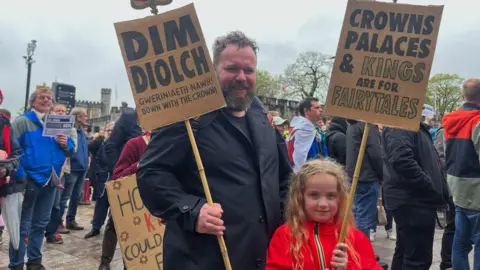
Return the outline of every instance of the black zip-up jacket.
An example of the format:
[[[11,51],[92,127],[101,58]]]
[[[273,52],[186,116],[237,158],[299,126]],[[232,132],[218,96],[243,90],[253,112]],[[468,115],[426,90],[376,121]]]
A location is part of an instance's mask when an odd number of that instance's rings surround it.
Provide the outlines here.
[[[345,118],[334,118],[331,123],[326,133],[327,146],[329,157],[335,160],[339,163],[345,166],[346,162],[346,138],[347,124]]]
[[[380,134],[376,125],[371,125],[368,137],[363,160],[359,177],[359,182],[364,183],[371,183],[382,180],[383,176],[383,164],[380,145]],[[347,129],[346,138],[347,143],[346,152],[346,163],[345,170],[351,182],[353,176],[364,131],[365,123],[352,120],[349,120],[350,124]]]
[[[285,141],[269,122],[266,111],[258,105],[252,104],[245,117],[250,136],[246,135],[232,116],[224,109],[219,110],[200,116],[199,120],[192,123],[196,140],[214,202],[219,203],[224,211],[222,218],[226,227],[224,236],[233,270],[265,269],[266,252],[270,239],[277,228],[282,222],[282,207],[288,187],[288,177],[292,170],[287,158]],[[142,157],[137,173],[137,182],[141,198],[148,210],[154,215],[167,220],[164,241],[163,269],[176,270],[225,270],[216,235],[200,234],[195,231],[196,219],[201,208],[206,202],[197,167],[186,131],[184,122],[182,122],[154,131],[150,142]]]
[[[449,194],[440,159],[433,144],[432,138],[429,132],[429,126],[421,122],[420,131],[416,132],[392,128],[384,128],[383,133],[383,148],[387,162],[388,173],[389,177],[384,180],[384,194],[387,209],[394,210],[404,205],[420,207],[437,208],[444,207]]]
[[[105,152],[108,162],[108,172],[112,174],[121,152],[126,142],[132,138],[142,135],[142,131],[138,123],[138,119],[136,111],[132,109],[123,112],[120,117],[116,122],[112,131],[112,133],[105,145]]]

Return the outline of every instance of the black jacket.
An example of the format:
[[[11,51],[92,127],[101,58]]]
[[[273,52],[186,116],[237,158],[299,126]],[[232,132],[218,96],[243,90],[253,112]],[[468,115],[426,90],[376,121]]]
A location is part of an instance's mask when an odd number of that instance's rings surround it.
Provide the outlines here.
[[[445,177],[442,168],[440,159],[434,147],[431,136],[429,132],[429,127],[425,124],[421,123],[419,132],[415,132],[392,128],[384,128],[383,133],[383,148],[387,162],[388,173],[389,177],[384,180],[384,193],[387,209],[394,210],[403,205],[422,207],[437,208],[445,206],[445,202],[449,195]]]
[[[132,111],[123,112],[120,117],[116,122],[112,131],[112,133],[107,142],[105,146],[105,153],[107,157],[108,161],[108,172],[112,173],[119,158],[124,145],[126,144],[126,142],[132,138],[142,135],[142,131],[139,125],[136,111],[132,110]]]
[[[264,269],[267,249],[271,236],[282,221],[282,204],[286,196],[288,177],[292,170],[288,160],[285,142],[281,136],[270,124],[264,109],[251,107],[246,114],[251,139],[245,136],[223,109],[201,116],[194,126],[196,140],[214,202],[219,203],[224,211],[223,218],[226,228],[224,236],[233,270]],[[171,270],[225,270],[216,236],[195,233],[196,218],[201,208],[206,202],[204,193],[189,139],[183,122],[154,131],[148,147],[142,157],[137,174],[139,192],[146,207],[153,215],[167,220],[164,241],[164,268]]]
[[[103,142],[100,147],[96,153],[95,158],[95,170],[96,176],[98,180],[104,183],[111,174],[108,169],[108,166],[109,162],[107,156],[105,152],[105,146],[106,146],[108,139],[107,140],[107,141]]]
[[[21,150],[20,146],[17,141],[13,134],[13,130],[11,130],[11,124],[9,120],[4,116],[0,113],[0,150],[6,151],[6,146],[5,144],[6,140],[9,140],[10,146],[10,156],[7,158],[12,160],[10,162],[1,167],[6,169],[6,176],[10,176],[10,183],[6,184],[0,185],[0,196],[4,196],[15,193],[24,191],[25,183],[24,179],[17,179],[15,171],[17,170],[20,162]],[[10,129],[8,136],[8,138],[5,138],[7,127]]]
[[[93,183],[97,182],[96,169],[97,168],[96,161],[96,155],[97,153],[104,141],[104,137],[102,136],[98,136],[98,137],[88,142],[88,149],[90,154],[91,160],[89,168],[88,173],[87,173]]]
[[[334,118],[331,123],[326,133],[327,145],[328,153],[330,158],[335,159],[339,163],[345,166],[346,162],[346,138],[347,124],[344,118]]]
[[[380,139],[380,134],[376,125],[371,125],[368,137],[360,173],[359,178],[359,182],[365,183],[381,181],[383,177],[383,163],[381,154]],[[349,120],[351,125],[347,128],[346,139],[347,143],[346,152],[347,153],[345,170],[351,182],[353,176],[364,131],[365,123]]]

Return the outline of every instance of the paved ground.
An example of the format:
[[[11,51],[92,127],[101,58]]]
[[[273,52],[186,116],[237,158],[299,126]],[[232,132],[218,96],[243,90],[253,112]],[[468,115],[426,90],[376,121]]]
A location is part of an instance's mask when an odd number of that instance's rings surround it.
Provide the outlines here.
[[[69,270],[73,269],[80,270],[96,270],[98,266],[101,252],[102,235],[86,240],[83,238],[90,228],[90,221],[93,214],[93,206],[79,206],[79,223],[86,228],[84,231],[78,231],[64,236],[65,243],[61,245],[48,244],[44,243],[43,248],[44,264],[47,269]],[[379,227],[377,231],[377,237],[374,245],[376,252],[382,260],[390,264],[396,242],[386,239],[386,234],[383,228]],[[432,269],[439,269],[440,255],[440,250],[442,231],[438,229],[435,236],[434,257]],[[0,245],[0,270],[8,269],[8,236],[4,236],[4,243]],[[123,269],[123,264],[121,260],[121,255],[117,245],[117,251],[112,265],[112,269],[119,270]]]

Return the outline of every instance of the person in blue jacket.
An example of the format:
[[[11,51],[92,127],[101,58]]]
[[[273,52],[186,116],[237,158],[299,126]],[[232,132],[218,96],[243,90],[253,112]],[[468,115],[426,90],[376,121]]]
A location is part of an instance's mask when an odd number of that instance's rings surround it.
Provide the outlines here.
[[[70,156],[74,151],[74,142],[66,136],[60,134],[55,137],[43,136],[43,131],[45,115],[49,113],[55,102],[53,92],[48,88],[39,88],[31,95],[29,100],[31,110],[18,117],[12,124],[12,131],[20,146],[22,154],[18,170],[12,177],[17,184],[26,184],[20,223],[20,244],[17,251],[10,244],[9,253],[10,262],[9,269],[24,269],[24,257],[27,252],[27,269],[45,269],[42,265],[42,259],[41,248],[46,227],[49,221],[54,201],[55,187],[52,182],[58,182],[62,167],[65,161],[66,156]],[[28,248],[24,241],[28,236]]]

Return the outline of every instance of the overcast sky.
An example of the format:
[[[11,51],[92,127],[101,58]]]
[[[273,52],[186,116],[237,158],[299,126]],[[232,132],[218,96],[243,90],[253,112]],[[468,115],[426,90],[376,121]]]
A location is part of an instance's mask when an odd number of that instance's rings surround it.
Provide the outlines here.
[[[100,101],[100,89],[104,87],[118,89],[117,105],[126,100],[133,107],[133,100],[113,24],[115,22],[139,18],[149,15],[149,10],[138,11],[131,8],[128,0],[97,0],[67,1],[63,0],[19,1],[0,0],[0,87],[3,91],[5,98],[3,106],[15,113],[24,105],[27,68],[22,56],[26,54],[27,43],[32,39],[37,39],[37,44],[32,71],[31,89],[45,81],[49,85],[56,79],[60,82],[76,85],[77,89],[77,99]],[[299,52],[313,50],[333,55],[335,53],[347,0],[194,0],[201,25],[210,49],[214,38],[232,30],[241,30],[258,41],[260,48],[258,59],[259,68],[265,69],[273,73],[281,73],[286,66],[294,61]],[[478,50],[480,42],[480,18],[478,12],[480,4],[472,0],[399,0],[399,3],[430,5],[445,5],[432,73],[457,73],[464,77],[480,77],[480,54]],[[179,7],[192,2],[188,0],[175,0],[167,7],[159,7],[160,12]],[[113,95],[112,106],[117,102]]]

